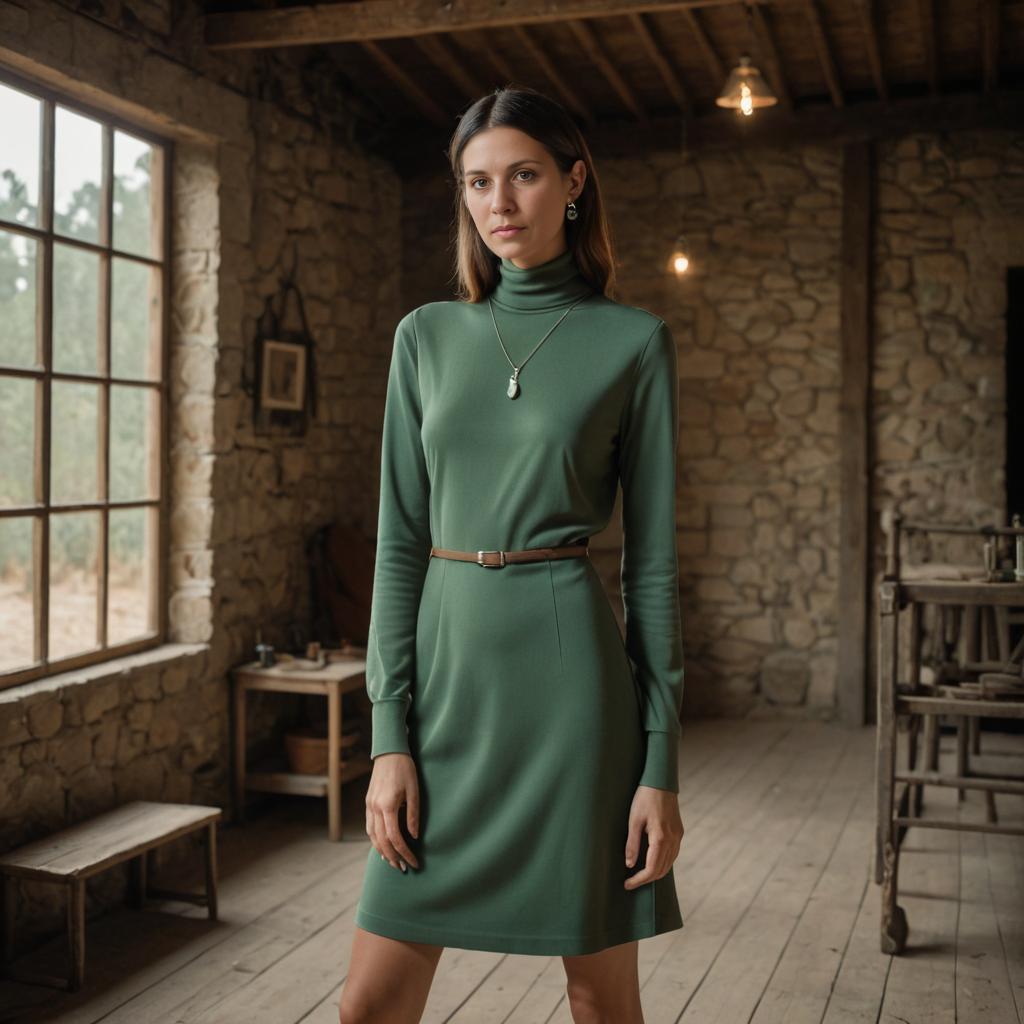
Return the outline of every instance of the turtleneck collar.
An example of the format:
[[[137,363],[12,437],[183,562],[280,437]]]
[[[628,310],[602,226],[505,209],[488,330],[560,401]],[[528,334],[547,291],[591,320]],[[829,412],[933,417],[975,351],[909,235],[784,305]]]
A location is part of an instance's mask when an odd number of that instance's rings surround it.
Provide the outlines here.
[[[499,268],[499,281],[489,296],[496,305],[510,309],[540,311],[557,309],[570,305],[586,295],[594,292],[579,271],[571,249],[566,249],[563,253],[541,264],[527,268],[518,267],[510,259],[501,258]]]

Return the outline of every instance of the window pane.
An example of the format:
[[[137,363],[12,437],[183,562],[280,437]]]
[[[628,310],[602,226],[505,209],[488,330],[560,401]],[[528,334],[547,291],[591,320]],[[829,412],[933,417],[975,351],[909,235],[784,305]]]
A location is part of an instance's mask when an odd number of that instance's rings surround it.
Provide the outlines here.
[[[116,377],[150,380],[160,379],[161,274],[160,269],[130,260],[114,257],[112,266],[111,374]]]
[[[0,219],[39,227],[39,209],[40,150],[42,102],[0,83],[0,123],[3,127],[3,144],[0,148]]]
[[[156,454],[159,450],[159,393],[153,388],[111,384],[110,431],[110,501],[131,501],[157,498],[158,484]]]
[[[38,317],[39,305],[37,243],[33,238],[0,230],[0,326],[0,364],[27,367],[42,365],[38,342]]]
[[[144,256],[158,256],[160,249],[158,231],[160,219],[155,206],[154,186],[158,186],[162,178],[158,164],[159,154],[150,144],[115,129],[114,147],[113,248]]]
[[[157,564],[156,531],[158,522],[156,510],[152,508],[135,508],[110,511],[109,519],[108,644],[121,644],[155,631],[156,627],[152,614],[153,573]]]
[[[52,515],[50,521],[49,600],[49,658],[53,660],[97,648],[98,543],[100,516],[99,512],[79,512]]]
[[[100,123],[57,105],[55,117],[54,227],[56,233],[94,242],[100,242],[99,232],[102,176],[102,127]]]
[[[0,673],[23,668],[38,660],[39,654],[35,649],[34,606],[37,592],[33,550],[34,524],[38,520],[20,518],[0,519],[0,637],[4,638],[0,646]]]
[[[52,384],[51,437],[51,502],[64,504],[97,500],[100,495],[98,476],[99,385],[54,380]]]
[[[30,379],[0,376],[0,507],[32,504],[42,497],[35,493],[34,455],[35,449],[36,398],[40,385]]]
[[[99,323],[99,281],[100,259],[98,255],[72,246],[55,243],[53,275],[53,368],[61,371],[96,374],[100,368],[99,353],[100,336]]]

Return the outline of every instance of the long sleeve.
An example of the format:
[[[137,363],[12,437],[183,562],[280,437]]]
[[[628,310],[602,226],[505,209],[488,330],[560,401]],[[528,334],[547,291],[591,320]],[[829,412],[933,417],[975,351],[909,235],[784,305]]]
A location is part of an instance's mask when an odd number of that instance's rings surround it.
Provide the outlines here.
[[[671,332],[660,320],[640,356],[630,397],[623,410],[620,427],[619,468],[623,496],[622,507],[623,544],[620,577],[625,626],[625,646],[642,693],[643,725],[647,735],[646,761],[639,784],[678,792],[678,747],[684,674],[676,538],[676,487],[678,436],[678,395],[677,352]]]
[[[418,381],[415,309],[397,325],[388,379],[382,439],[381,476],[376,555],[366,662],[366,688],[372,703],[372,729],[371,758],[389,752],[410,752],[406,722],[407,711],[413,697],[418,607],[430,555],[429,482],[420,431],[422,413]]]

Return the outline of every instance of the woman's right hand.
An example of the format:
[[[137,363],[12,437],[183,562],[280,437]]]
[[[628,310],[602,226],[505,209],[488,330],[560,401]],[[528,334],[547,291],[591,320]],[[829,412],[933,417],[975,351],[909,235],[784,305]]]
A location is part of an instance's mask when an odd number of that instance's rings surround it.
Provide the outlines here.
[[[418,838],[419,824],[419,798],[418,779],[414,761],[410,754],[395,752],[377,755],[373,760],[373,767],[366,798],[366,831],[374,848],[394,867],[405,871],[405,862],[418,869],[419,863],[403,836],[399,821],[399,809],[405,804],[409,831],[414,838]]]

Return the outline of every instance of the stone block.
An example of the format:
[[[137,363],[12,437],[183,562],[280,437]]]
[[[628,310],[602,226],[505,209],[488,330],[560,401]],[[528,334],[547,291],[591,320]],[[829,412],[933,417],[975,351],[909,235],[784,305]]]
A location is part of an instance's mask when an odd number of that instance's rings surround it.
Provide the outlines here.
[[[766,700],[773,704],[789,706],[797,706],[805,703],[810,679],[810,673],[807,659],[781,650],[766,656],[762,662],[760,678],[760,689]]]

